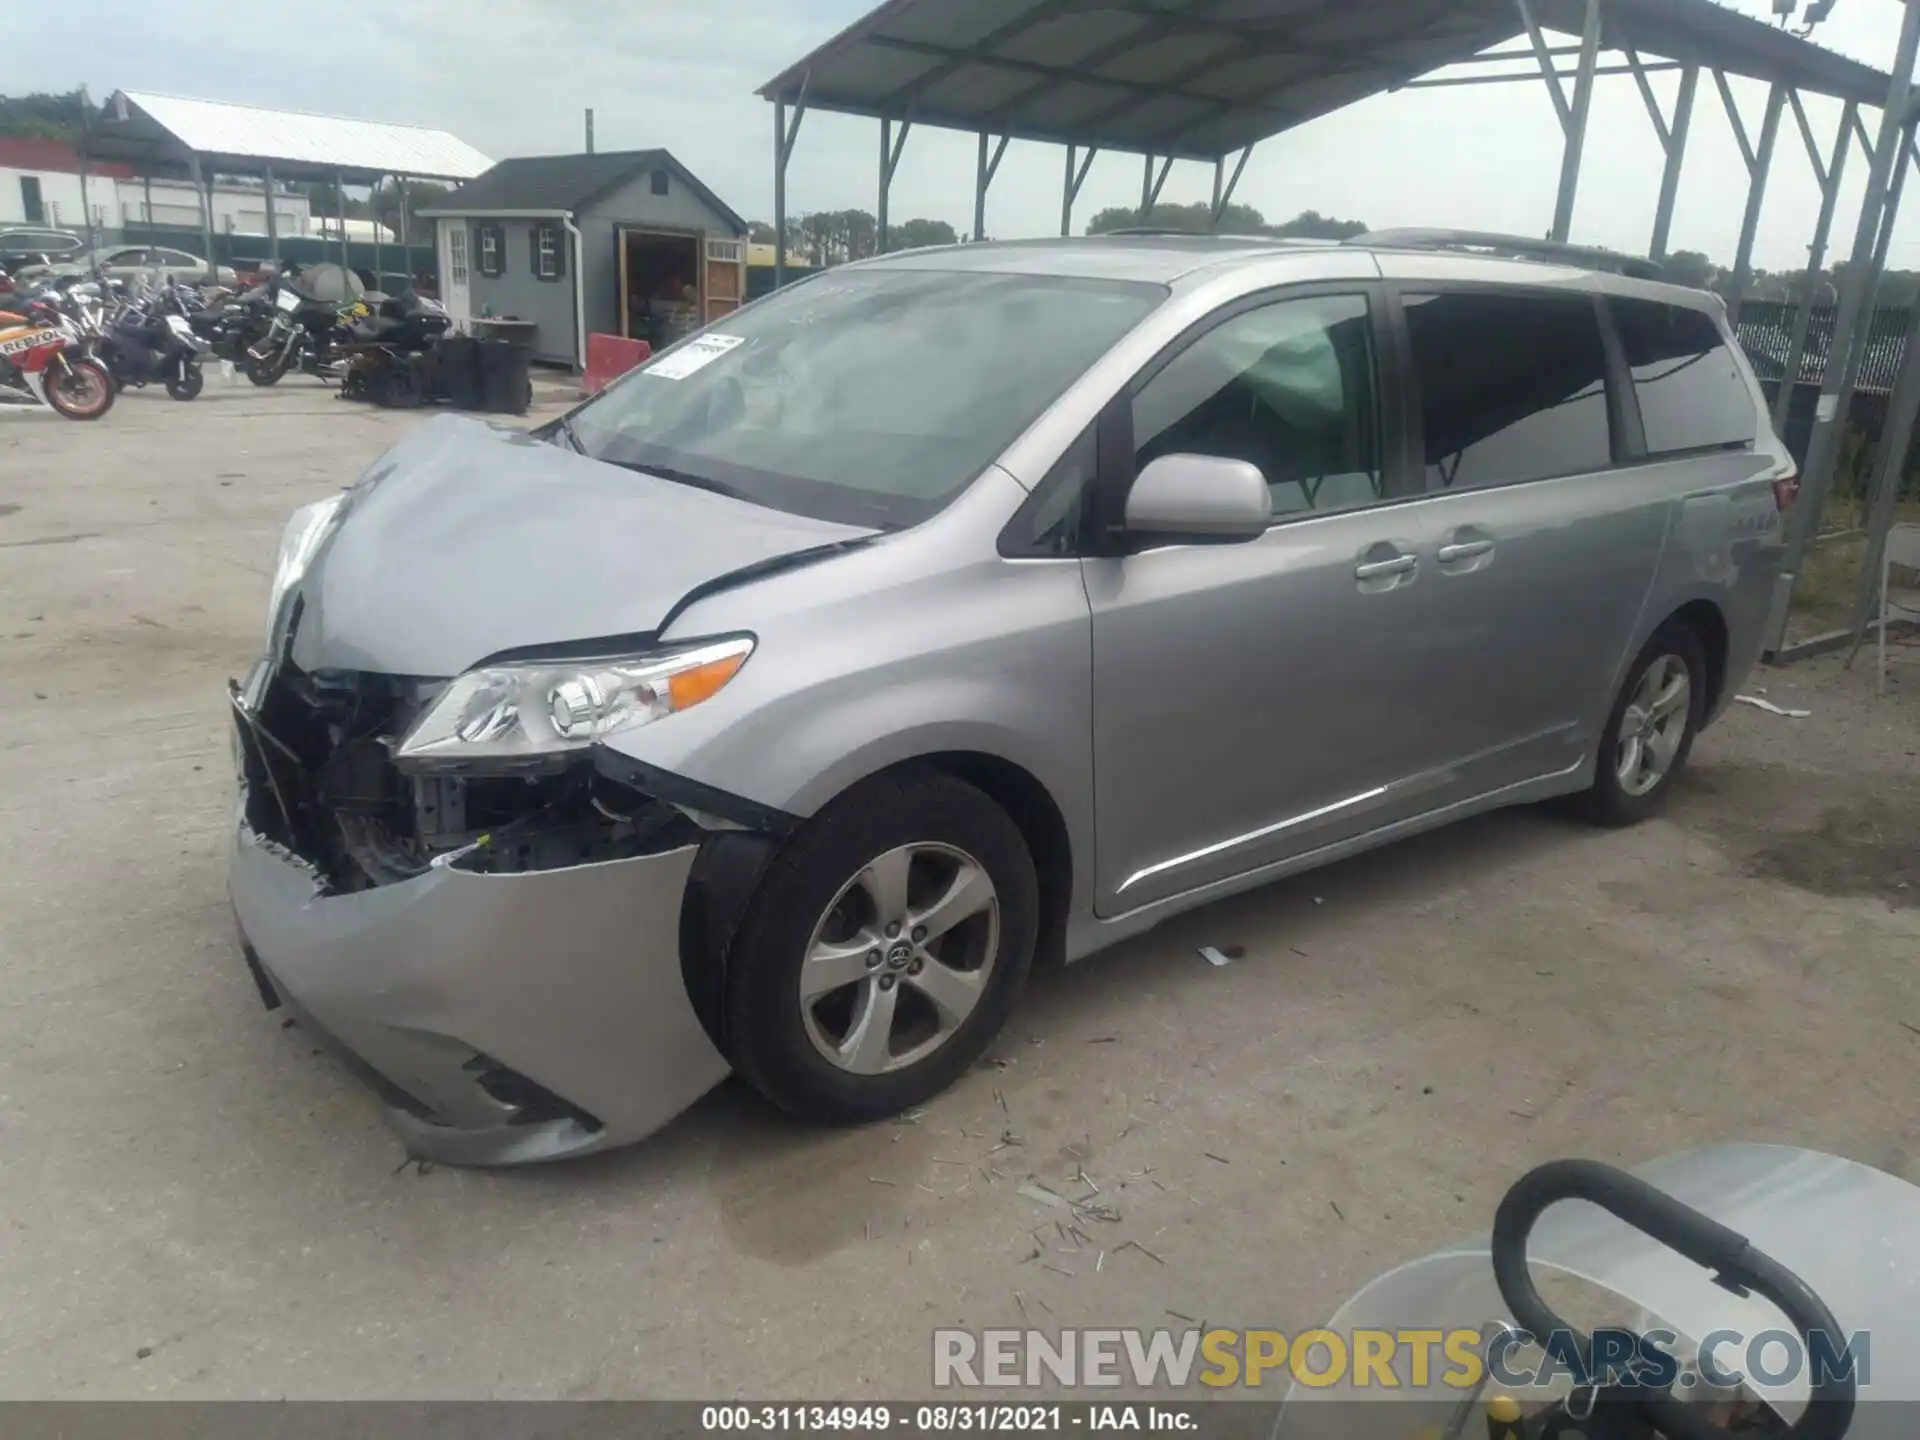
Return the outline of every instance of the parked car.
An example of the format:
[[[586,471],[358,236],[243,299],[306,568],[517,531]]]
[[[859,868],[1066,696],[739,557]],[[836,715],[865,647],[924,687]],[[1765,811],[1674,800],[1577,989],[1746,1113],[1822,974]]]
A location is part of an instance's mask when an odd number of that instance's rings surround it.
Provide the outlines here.
[[[17,276],[30,268],[44,267],[69,259],[86,248],[81,236],[61,230],[31,227],[0,228],[0,270]]]
[[[66,264],[55,267],[55,273],[93,272],[103,266],[109,278],[128,283],[150,275],[159,278],[165,283],[192,282],[206,279],[209,263],[203,258],[174,248],[144,245],[124,245],[99,248],[73,256]],[[233,267],[222,264],[217,267],[217,283],[231,287],[238,282]]]
[[[834,269],[726,316],[531,437],[449,417],[422,425],[347,491],[294,516],[275,565],[266,656],[234,694],[244,771],[230,891],[261,989],[357,1059],[416,1155],[498,1164],[580,1153],[647,1135],[734,1068],[778,1105],[813,1122],[872,1121],[925,1101],[974,1063],[1013,1009],[1036,956],[1084,957],[1190,908],[1485,809],[1565,796],[1602,825],[1634,823],[1667,802],[1700,730],[1724,710],[1759,653],[1796,473],[1715,296],[1589,268],[1414,248],[1143,236],[928,249]]]

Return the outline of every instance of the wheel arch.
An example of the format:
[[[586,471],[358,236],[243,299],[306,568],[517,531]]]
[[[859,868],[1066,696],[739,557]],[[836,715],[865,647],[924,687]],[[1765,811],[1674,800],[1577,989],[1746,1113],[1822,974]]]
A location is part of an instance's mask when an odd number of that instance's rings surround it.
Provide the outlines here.
[[[1727,677],[1731,640],[1730,628],[1724,612],[1715,600],[1705,597],[1695,597],[1678,606],[1655,626],[1650,635],[1669,625],[1681,624],[1692,630],[1700,641],[1707,667],[1706,684],[1707,693],[1701,711],[1704,720],[1718,714],[1725,700],[1724,689]]]
[[[1064,958],[1076,876],[1073,833],[1060,803],[1032,770],[1000,754],[980,749],[951,748],[931,750],[888,761],[843,778],[835,791],[808,808],[814,814],[848,791],[879,776],[920,767],[937,771],[977,788],[1004,811],[1018,829],[1035,867],[1040,910],[1034,962],[1051,964]],[[682,980],[694,1009],[715,1046],[728,1054],[724,1001],[729,953],[740,920],[772,861],[792,836],[749,830],[715,831],[702,843],[683,896],[679,923]]]

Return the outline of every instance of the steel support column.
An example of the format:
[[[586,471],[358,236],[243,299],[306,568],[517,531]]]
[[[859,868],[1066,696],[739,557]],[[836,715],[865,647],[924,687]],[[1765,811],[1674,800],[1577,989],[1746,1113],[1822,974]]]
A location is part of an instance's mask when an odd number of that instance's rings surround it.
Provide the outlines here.
[[[1789,544],[1775,613],[1769,617],[1769,648],[1777,652],[1785,636],[1790,596],[1807,552],[1818,531],[1839,455],[1856,378],[1866,309],[1879,282],[1874,262],[1882,255],[1878,245],[1884,214],[1889,230],[1894,214],[1889,188],[1896,164],[1904,166],[1909,136],[1903,127],[1911,96],[1911,79],[1920,44],[1920,4],[1906,3],[1878,138],[1873,148],[1867,186],[1849,264],[1842,276],[1833,334],[1801,480],[1801,495],[1791,515]]]
[[[1883,210],[1879,236],[1875,248],[1872,264],[1874,291],[1867,297],[1866,308],[1869,313],[1876,307],[1879,284],[1884,275],[1885,266],[1906,180],[1912,168],[1920,168],[1920,149],[1916,148],[1914,134],[1907,133],[1901,146],[1902,160],[1896,161]]]
[[[1824,264],[1825,254],[1857,114],[1853,101],[1846,104],[1830,158],[1824,164],[1797,92],[1790,98],[1815,174],[1822,186],[1822,200],[1803,278],[1803,291],[1793,322],[1786,362],[1771,413],[1775,430],[1783,433],[1804,358],[1816,290]]]
[[[803,80],[790,126],[787,119],[787,106],[784,101],[776,102],[775,113],[774,229],[776,233],[775,246],[775,288],[783,287],[786,282],[787,223],[786,182],[788,166],[806,110],[807,82]]]
[[[880,169],[878,207],[876,226],[876,254],[886,254],[888,246],[890,189],[912,122],[910,118],[902,120],[896,139],[891,118],[882,118],[881,126]]]
[[[279,244],[278,227],[274,201],[275,193],[275,180],[272,165],[263,166],[262,176],[266,203],[266,231],[269,247],[269,258],[277,264],[279,257]]]
[[[201,215],[202,236],[207,260],[207,280],[211,283],[217,282],[218,275],[217,262],[213,246],[212,209],[212,192],[213,178],[211,172],[203,168],[196,153],[189,158],[189,174],[195,189]]]
[[[1223,187],[1221,182],[1224,168],[1224,157],[1216,163],[1213,203],[1211,217],[1212,227],[1217,228],[1223,216],[1225,208],[1232,202],[1232,198],[1253,150],[1253,145],[1248,145],[1241,153],[1230,176]]]
[[[1750,144],[1724,72],[1715,69],[1714,76],[1749,172],[1748,196],[1733,267],[1732,296],[1728,304],[1730,323],[1737,324],[1746,289],[1751,280],[1751,259],[1774,150],[1786,101],[1786,87],[1776,84],[1770,88],[1758,144]]]
[[[370,189],[368,207],[372,224],[374,252],[374,261],[373,272],[375,279],[374,290],[382,290],[381,278],[383,269],[382,231],[378,211],[379,178],[377,175]]]
[[[1672,219],[1690,131],[1691,116],[1697,92],[1699,69],[1697,65],[1687,65],[1682,70],[1674,115],[1670,126],[1664,126],[1662,138],[1666,156],[1649,255],[1656,260],[1664,259],[1667,253]],[[1651,106],[1653,98],[1649,91],[1648,99]],[[1658,123],[1658,109],[1653,108]]]
[[[1900,372],[1888,401],[1868,504],[1868,545],[1863,559],[1858,595],[1851,628],[1854,641],[1847,661],[1851,664],[1875,617],[1884,553],[1910,451],[1915,422],[1920,418],[1920,304],[1914,307]]]
[[[984,130],[979,133],[973,232],[973,238],[976,242],[984,239],[986,197],[1011,137],[1003,134],[989,154],[990,134]]]
[[[1142,225],[1150,224],[1153,207],[1157,204],[1173,164],[1173,156],[1164,157],[1156,177],[1154,166],[1155,156],[1148,154],[1145,159],[1141,205],[1137,221]]]
[[[1094,159],[1098,153],[1098,147],[1089,147],[1083,157],[1077,157],[1077,147],[1068,145],[1066,152],[1061,228],[1062,238],[1071,235],[1072,215],[1074,206]]]
[[[1567,242],[1571,227],[1601,39],[1601,0],[1586,0],[1584,22],[1573,98],[1564,119],[1565,141],[1561,176],[1550,238],[1557,242]],[[1550,56],[1543,63],[1553,64]]]
[[[347,231],[346,198],[344,194],[344,181],[342,172],[336,171],[334,176],[337,216],[340,227],[340,262],[343,270],[350,269],[350,253],[348,247]]]

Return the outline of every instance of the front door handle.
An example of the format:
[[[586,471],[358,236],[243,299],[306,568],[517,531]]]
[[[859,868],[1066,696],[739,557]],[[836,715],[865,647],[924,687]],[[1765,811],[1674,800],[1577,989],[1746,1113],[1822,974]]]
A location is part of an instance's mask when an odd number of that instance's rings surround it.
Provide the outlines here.
[[[1475,540],[1445,545],[1438,550],[1437,557],[1441,564],[1460,562],[1489,554],[1496,548],[1492,540]]]
[[[1393,558],[1358,564],[1354,572],[1356,579],[1364,581],[1406,574],[1416,569],[1418,562],[1417,555],[1402,555]]]

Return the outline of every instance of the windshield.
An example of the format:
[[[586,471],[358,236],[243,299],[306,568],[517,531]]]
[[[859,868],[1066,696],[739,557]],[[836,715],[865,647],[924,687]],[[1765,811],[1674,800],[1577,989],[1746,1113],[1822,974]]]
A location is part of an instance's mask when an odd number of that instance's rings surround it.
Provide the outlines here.
[[[571,415],[572,432],[587,455],[716,490],[776,509],[849,524],[898,529],[924,520],[956,496],[1092,363],[1166,297],[1162,286],[1042,276],[882,268],[831,273],[798,284],[716,324],[661,356]]]

